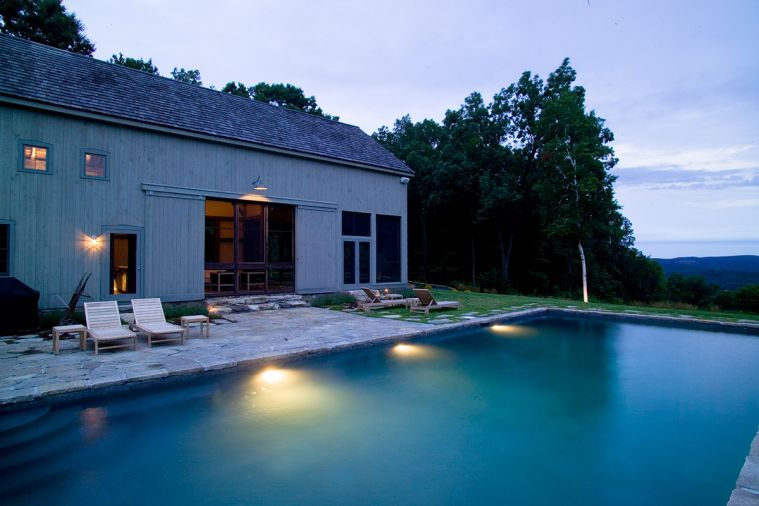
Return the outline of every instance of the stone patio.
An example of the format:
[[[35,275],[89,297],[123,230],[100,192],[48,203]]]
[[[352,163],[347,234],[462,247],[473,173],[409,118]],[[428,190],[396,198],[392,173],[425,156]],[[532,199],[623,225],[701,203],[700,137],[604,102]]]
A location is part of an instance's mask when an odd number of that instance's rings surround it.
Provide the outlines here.
[[[384,341],[396,341],[447,329],[486,324],[497,319],[522,317],[534,314],[545,314],[545,308],[493,316],[452,324],[428,324],[381,318],[368,318],[363,315],[306,307],[275,311],[246,312],[230,314],[212,323],[210,338],[201,337],[197,327],[192,329],[185,344],[160,344],[148,349],[145,338],[139,337],[137,351],[126,350],[104,351],[95,356],[90,342],[86,352],[80,350],[78,339],[62,339],[60,355],[52,355],[52,341],[38,336],[0,337],[0,408],[11,408],[20,404],[62,394],[82,393],[91,390],[168,377],[234,367],[268,359],[283,359],[305,354],[321,353]]]

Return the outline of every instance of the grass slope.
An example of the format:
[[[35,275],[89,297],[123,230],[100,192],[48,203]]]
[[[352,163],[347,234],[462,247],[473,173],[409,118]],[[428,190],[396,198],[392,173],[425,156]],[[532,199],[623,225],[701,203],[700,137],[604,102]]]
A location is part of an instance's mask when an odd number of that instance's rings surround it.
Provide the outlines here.
[[[441,290],[432,290],[436,300],[452,300],[461,302],[460,310],[444,310],[432,311],[428,317],[422,313],[411,313],[405,308],[374,310],[368,313],[360,312],[369,317],[387,317],[409,321],[436,323],[446,323],[466,320],[470,317],[481,317],[496,313],[510,312],[533,307],[552,307],[582,309],[598,309],[617,312],[628,312],[669,316],[678,316],[685,315],[694,318],[735,322],[741,320],[759,323],[759,315],[740,313],[718,312],[696,309],[685,309],[666,307],[639,306],[593,302],[586,305],[580,301],[567,299],[547,298]]]

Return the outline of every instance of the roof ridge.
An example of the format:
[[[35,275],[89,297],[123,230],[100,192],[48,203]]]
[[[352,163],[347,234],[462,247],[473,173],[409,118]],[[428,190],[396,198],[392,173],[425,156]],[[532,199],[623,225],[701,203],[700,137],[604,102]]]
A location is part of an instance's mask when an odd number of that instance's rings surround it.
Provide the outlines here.
[[[7,34],[0,34],[0,94],[43,104],[50,104],[73,110],[86,111],[145,124],[161,126],[285,150],[295,154],[322,157],[339,162],[409,174],[414,174],[406,164],[357,126],[283,106],[278,106],[127,67]]]
[[[229,96],[263,105],[284,111],[289,111],[293,113],[305,114],[310,117],[361,129],[357,125],[317,115],[301,110],[273,104],[248,97],[248,98],[201,85],[192,84],[177,80],[172,77],[165,76],[160,74],[154,74],[138,69],[114,63],[87,55],[52,46],[9,34],[0,33],[0,36],[12,40],[32,44],[42,48],[52,50],[70,56],[87,59],[87,61],[94,62],[101,65],[115,67],[132,72],[138,72],[142,75],[165,80],[169,82],[217,93],[223,96]],[[152,62],[152,57],[148,59]],[[119,54],[124,55],[120,51]]]

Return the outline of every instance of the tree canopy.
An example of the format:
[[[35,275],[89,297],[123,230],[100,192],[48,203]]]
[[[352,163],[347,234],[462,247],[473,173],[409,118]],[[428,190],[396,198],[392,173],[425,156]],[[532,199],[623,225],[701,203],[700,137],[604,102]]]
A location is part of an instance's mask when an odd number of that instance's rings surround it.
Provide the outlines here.
[[[152,57],[146,60],[139,58],[125,57],[122,53],[112,55],[107,62],[146,72],[155,75],[160,75],[158,68],[152,63]]]
[[[270,84],[263,82],[253,85],[247,86],[239,82],[230,81],[223,87],[221,91],[267,103],[273,105],[288,108],[305,112],[318,116],[338,121],[339,117],[325,113],[318,105],[314,96],[306,96],[302,88],[292,85],[293,84],[277,83]]]
[[[69,13],[59,0],[2,0],[0,4],[0,32],[48,45],[54,47],[90,56],[95,50],[95,45],[84,35],[84,25],[73,13]]]
[[[414,124],[408,116],[398,119],[393,128],[381,127],[373,136],[401,158],[417,173],[409,185],[409,250],[411,278],[424,281],[535,294],[576,296],[580,291],[582,262],[587,259],[589,287],[594,299],[648,301],[662,294],[664,280],[661,268],[634,248],[631,223],[622,215],[613,190],[614,177],[610,171],[617,162],[610,144],[614,136],[594,111],[586,111],[584,88],[575,85],[576,73],[567,59],[545,79],[526,71],[518,81],[500,90],[489,104],[476,92],[469,95],[458,109],[446,111],[441,124],[429,119]]]
[[[183,68],[179,69],[178,70],[176,66],[171,72],[173,79],[182,82],[195,85],[202,86],[202,82],[201,78],[200,71],[196,69],[190,69],[186,70]]]

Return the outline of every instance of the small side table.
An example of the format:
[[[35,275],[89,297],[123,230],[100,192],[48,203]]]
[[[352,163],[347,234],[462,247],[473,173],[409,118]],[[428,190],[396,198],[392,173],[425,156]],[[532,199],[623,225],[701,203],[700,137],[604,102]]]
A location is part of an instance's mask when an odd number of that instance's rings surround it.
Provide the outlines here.
[[[405,304],[408,309],[411,310],[411,308],[417,306],[420,302],[421,301],[417,298],[407,298]]]
[[[80,346],[81,350],[86,350],[87,329],[84,325],[76,324],[74,325],[55,326],[52,330],[53,340],[53,351],[55,355],[59,354],[60,342],[60,337],[65,334],[79,334]]]
[[[192,323],[199,323],[201,336],[203,335],[203,324],[206,328],[205,336],[209,338],[210,332],[210,321],[209,317],[202,315],[189,315],[180,317],[180,322],[181,326],[187,329],[187,334],[189,337],[189,330]]]

